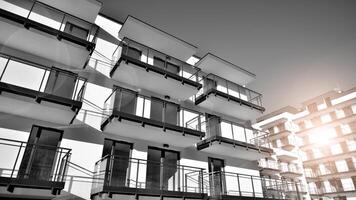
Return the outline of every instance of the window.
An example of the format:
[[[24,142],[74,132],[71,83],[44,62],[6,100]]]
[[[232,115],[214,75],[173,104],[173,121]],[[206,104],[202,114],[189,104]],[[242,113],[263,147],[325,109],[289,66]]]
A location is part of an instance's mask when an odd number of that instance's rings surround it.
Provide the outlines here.
[[[331,173],[330,172],[326,167],[324,164],[320,164],[319,166],[320,174],[323,175]]]
[[[321,118],[322,123],[326,123],[331,121],[331,118],[329,114],[324,114],[326,115],[322,115]]]
[[[310,128],[314,126],[313,125],[311,121],[312,120],[306,120],[304,121],[305,125],[306,128]]]
[[[279,132],[279,128],[276,126],[274,126],[273,129],[274,133],[278,133]]]
[[[332,192],[332,188],[329,182],[330,181],[324,181],[323,184],[326,192]]]
[[[344,160],[340,160],[335,162],[336,168],[338,172],[344,172],[348,171],[348,169],[347,162]]]
[[[354,190],[354,187],[353,182],[351,178],[344,178],[346,179],[341,179],[341,181],[344,191],[349,191]]]
[[[300,156],[302,160],[303,161],[304,161],[308,160],[307,153],[305,152],[300,152]],[[356,161],[356,160],[355,159],[355,161]]]
[[[319,104],[317,107],[317,108],[319,111],[324,109],[328,107],[327,106],[326,103],[322,103],[324,104]]]
[[[305,168],[304,170],[306,178],[307,177],[313,177],[314,175],[313,174],[313,170],[310,168]]]
[[[331,151],[332,155],[340,154],[343,153],[341,146],[338,142],[337,144],[335,144],[331,145]]]
[[[340,125],[342,133],[345,134],[350,134],[351,133],[351,129],[349,125],[350,124],[342,124]]]
[[[321,149],[313,149],[313,152],[314,158],[319,158],[323,157],[323,155],[321,151],[319,150]]]
[[[345,116],[345,114],[343,110],[339,109],[338,109],[336,110],[335,111],[336,115],[338,119],[346,117]]]
[[[356,157],[352,157],[353,166],[356,167]]]
[[[348,140],[346,141],[348,148],[348,150],[351,151],[356,151],[356,141],[354,140]]]
[[[352,108],[351,106],[353,114],[356,114],[356,103],[355,105],[352,105]]]
[[[282,145],[282,141],[279,139],[277,139],[276,142],[277,147],[281,147]]]

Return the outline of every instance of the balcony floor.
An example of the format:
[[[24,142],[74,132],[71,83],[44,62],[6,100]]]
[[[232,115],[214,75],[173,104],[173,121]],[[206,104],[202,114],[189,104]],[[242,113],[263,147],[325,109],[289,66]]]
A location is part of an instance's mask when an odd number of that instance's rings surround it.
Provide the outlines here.
[[[264,112],[264,108],[251,103],[229,95],[215,89],[210,89],[210,90],[198,97],[195,103],[197,105],[204,108],[231,116],[246,120],[253,120],[255,119]]]
[[[83,68],[91,52],[96,45],[66,33],[61,32],[55,29],[22,17],[7,11],[0,9],[0,26],[2,27],[0,30],[0,44],[6,46],[33,54],[45,58],[49,59],[62,64],[78,68]],[[27,27],[29,28],[25,28],[25,22]],[[62,41],[58,39],[62,37]]]
[[[271,149],[266,148],[262,147],[259,149],[254,145],[226,138],[219,136],[214,136],[210,138],[205,140],[198,143],[197,148],[199,150],[210,153],[221,155],[228,155],[232,157],[248,160],[252,161],[267,157],[274,151]]]
[[[139,199],[146,200],[144,199],[155,200],[159,200],[162,195],[163,199],[170,200],[181,199],[184,197],[187,199],[205,199],[207,196],[207,194],[203,193],[183,192],[162,190],[144,189],[138,188],[122,187],[104,186],[102,191],[99,192],[102,193],[111,193],[113,197],[116,196],[122,197],[124,199],[134,199],[135,195],[139,195]],[[95,193],[90,195],[92,196],[92,197],[100,193]]]
[[[64,187],[64,182],[43,181],[39,180],[28,180],[22,179],[24,180],[15,179],[7,177],[0,177],[0,199],[7,198],[12,199],[10,198],[19,199],[52,199],[57,196],[51,194],[51,190],[53,189],[62,190]],[[14,191],[12,192],[7,191],[8,184],[9,185],[14,186]]]
[[[70,124],[75,117],[77,112],[81,107],[82,103],[80,102],[55,96],[24,88],[0,82],[0,112],[1,112],[24,117],[39,120],[50,122],[58,124]]]
[[[175,146],[180,147],[187,147],[192,146],[201,140],[202,136],[203,138],[205,133],[194,130],[186,129],[185,128],[167,124],[160,122],[144,118],[129,114],[118,112],[111,116],[111,122],[109,118],[103,123],[101,129],[105,132],[126,137],[145,140],[154,142],[165,143]]]

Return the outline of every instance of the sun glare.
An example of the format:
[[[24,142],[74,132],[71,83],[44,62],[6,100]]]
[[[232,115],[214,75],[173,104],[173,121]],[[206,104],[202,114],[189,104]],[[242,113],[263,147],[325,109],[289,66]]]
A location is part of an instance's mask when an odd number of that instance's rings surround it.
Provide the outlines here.
[[[310,141],[312,144],[321,145],[325,145],[329,143],[330,139],[336,136],[335,130],[334,132],[333,129],[325,128],[318,128],[317,130],[312,133],[309,137]]]

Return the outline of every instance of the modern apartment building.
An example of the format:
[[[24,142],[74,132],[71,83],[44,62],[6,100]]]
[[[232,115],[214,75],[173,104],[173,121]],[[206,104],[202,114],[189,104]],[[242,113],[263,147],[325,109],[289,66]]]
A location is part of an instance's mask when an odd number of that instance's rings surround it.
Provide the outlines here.
[[[356,121],[355,117],[356,111],[356,88],[346,91],[332,91],[316,97],[302,103],[302,108],[298,109],[287,107],[265,116],[259,119],[257,125],[264,130],[268,132],[271,143],[276,152],[285,150],[289,151],[293,151],[295,156],[298,157],[295,161],[288,162],[288,167],[293,162],[294,180],[297,179],[302,182],[307,182],[308,186],[308,192],[312,199],[352,199],[356,197],[355,189],[356,179],[354,150],[356,146],[354,133],[356,129]],[[284,177],[283,169],[286,165],[284,160],[279,157],[277,152],[277,160],[270,161],[267,159],[261,161],[262,168],[261,173],[268,176],[273,175]]]
[[[248,84],[256,78],[254,74],[211,53],[196,59],[197,47],[132,16],[120,23],[99,15],[102,3],[95,0],[39,0],[0,0],[0,156],[0,198],[19,199],[138,199],[146,200],[163,199],[303,199],[304,183],[296,179],[300,168],[289,155],[277,157],[286,161],[283,179],[278,176],[260,176],[258,160],[269,159],[275,155],[267,134],[252,127],[251,122],[263,113],[262,95],[248,88]],[[187,63],[192,58],[198,61],[192,64]],[[294,149],[286,144],[287,151]]]

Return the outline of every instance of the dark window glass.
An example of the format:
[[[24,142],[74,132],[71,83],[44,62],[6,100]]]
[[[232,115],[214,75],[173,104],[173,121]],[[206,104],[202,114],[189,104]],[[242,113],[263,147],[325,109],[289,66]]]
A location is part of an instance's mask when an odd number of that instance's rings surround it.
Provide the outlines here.
[[[177,104],[169,103],[167,101],[165,111],[165,122],[170,124],[177,125],[178,123],[178,114],[179,106]]]
[[[29,139],[24,154],[20,167],[18,174],[18,177],[23,178],[27,178],[37,180],[50,180],[53,173],[55,160],[57,153],[57,148],[62,137],[62,131],[49,129],[34,126],[31,131]]]
[[[179,74],[180,68],[180,67],[172,63],[168,62],[167,63],[167,70],[166,68],[167,71],[175,74]]]
[[[89,31],[86,29],[76,25],[70,22],[66,22],[65,28],[64,31],[65,32],[82,39],[86,39],[88,35]]]
[[[151,101],[150,115],[150,119],[160,121],[164,120],[163,119],[163,108],[164,102],[161,100],[154,98],[152,98]]]
[[[124,45],[122,49],[123,54],[128,56],[137,60],[141,60],[142,51],[139,50],[133,47],[127,47],[127,45]]]
[[[114,109],[127,113],[131,114],[135,114],[136,110],[136,105],[137,93],[132,91],[127,90],[123,90],[119,89],[116,93],[116,97],[115,102]]]
[[[165,190],[170,190],[174,189],[174,185],[176,176],[177,168],[177,163],[179,159],[179,152],[176,152],[162,149],[150,148],[148,150],[147,168],[146,181],[147,189],[159,189],[161,188]],[[161,176],[162,178],[162,184],[161,181]]]
[[[154,61],[153,65],[162,69],[165,69],[165,61],[163,59],[156,57],[154,57],[153,61],[154,59]]]
[[[62,97],[71,99],[73,94],[77,78],[74,74],[72,75],[66,73],[62,73],[54,69],[50,72],[48,79],[45,89],[45,92],[51,94]]]

